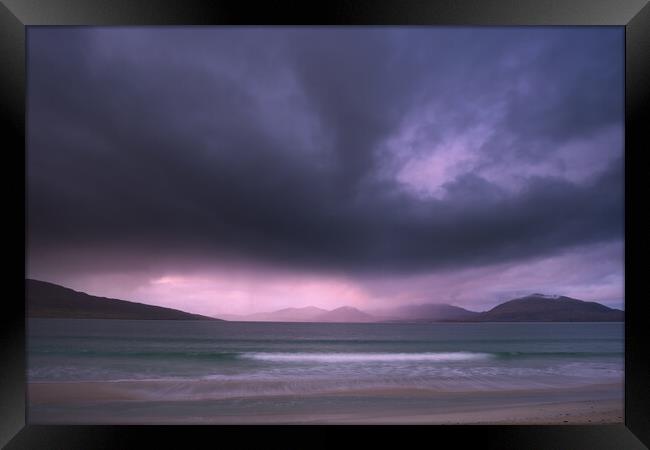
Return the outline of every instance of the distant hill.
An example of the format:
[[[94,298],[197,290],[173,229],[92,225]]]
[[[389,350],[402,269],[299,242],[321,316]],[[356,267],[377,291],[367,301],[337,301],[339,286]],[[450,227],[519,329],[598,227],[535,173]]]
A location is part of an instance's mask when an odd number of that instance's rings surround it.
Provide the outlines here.
[[[314,321],[319,322],[345,322],[349,323],[370,322],[377,322],[377,318],[371,315],[352,307],[344,306],[322,314],[314,318]]]
[[[174,309],[115,299],[93,296],[51,283],[28,279],[26,283],[26,302],[27,316],[35,318],[80,318],[158,320],[219,320],[210,317],[189,313]]]
[[[318,316],[328,312],[327,310],[318,307],[308,306],[309,307],[295,308],[287,308],[271,312],[256,313],[248,315],[223,315],[222,317],[228,320],[239,321],[259,321],[282,322],[307,322],[312,321]]]
[[[248,315],[226,315],[220,316],[228,320],[239,321],[287,322],[374,322],[379,320],[374,317],[355,308],[346,306],[329,311],[318,307],[309,306],[300,308],[287,308],[270,312],[256,313]]]
[[[373,315],[384,318],[384,321],[395,322],[424,322],[447,321],[463,321],[476,319],[479,313],[459,307],[446,304],[416,304],[414,305],[407,305],[379,311],[372,311]]]
[[[480,313],[476,319],[483,322],[489,321],[500,322],[520,322],[524,321],[539,322],[553,322],[564,321],[569,322],[614,321],[624,321],[624,311],[611,308],[595,302],[588,302],[564,296],[551,296],[540,294],[533,294],[528,296],[511,300],[501,304],[486,312]]]

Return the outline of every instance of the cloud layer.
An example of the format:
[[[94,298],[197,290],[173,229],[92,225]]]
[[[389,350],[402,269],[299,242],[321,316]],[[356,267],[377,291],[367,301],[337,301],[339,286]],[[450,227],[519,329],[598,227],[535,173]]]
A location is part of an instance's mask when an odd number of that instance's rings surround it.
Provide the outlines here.
[[[28,256],[32,274],[74,278],[75,273],[174,271],[233,261],[321,273],[344,273],[350,277],[401,276],[511,264],[623,242],[623,30],[612,28],[243,28],[115,28],[29,29],[28,83]]]

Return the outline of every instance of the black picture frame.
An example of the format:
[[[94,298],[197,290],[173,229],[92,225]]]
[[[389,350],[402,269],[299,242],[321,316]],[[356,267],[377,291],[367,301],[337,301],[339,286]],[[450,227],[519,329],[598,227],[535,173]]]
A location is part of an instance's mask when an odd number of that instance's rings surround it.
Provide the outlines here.
[[[54,448],[69,449],[158,447],[193,448],[235,445],[245,448],[260,438],[266,442],[301,447],[314,443],[340,445],[341,433],[362,433],[387,445],[420,442],[438,446],[453,442],[454,447],[561,449],[640,449],[650,445],[650,356],[644,331],[647,318],[643,286],[644,274],[643,259],[649,249],[648,224],[643,211],[643,188],[646,181],[641,158],[648,147],[648,118],[643,109],[649,99],[650,87],[647,65],[650,60],[650,6],[646,0],[575,0],[571,1],[537,0],[430,1],[414,0],[375,0],[303,2],[197,1],[139,0],[4,0],[0,5],[0,109],[2,117],[5,161],[4,192],[6,238],[18,245],[4,256],[9,268],[3,281],[11,289],[3,298],[4,325],[1,330],[0,359],[0,444],[9,449]],[[620,425],[510,426],[386,426],[376,427],[302,426],[298,427],[198,426],[57,426],[25,425],[25,318],[24,310],[25,246],[21,250],[17,236],[25,236],[25,93],[25,51],[26,27],[41,25],[266,25],[597,25],[624,26],[626,31],[625,236],[626,313],[625,330],[625,423]]]

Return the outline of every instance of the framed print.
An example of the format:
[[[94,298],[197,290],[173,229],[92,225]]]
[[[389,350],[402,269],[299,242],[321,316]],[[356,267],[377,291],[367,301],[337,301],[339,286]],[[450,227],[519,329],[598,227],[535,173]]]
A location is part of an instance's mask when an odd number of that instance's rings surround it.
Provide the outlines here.
[[[13,269],[4,341],[3,434],[7,447],[114,448],[154,441],[164,445],[266,436],[281,441],[297,430],[303,438],[334,442],[353,432],[397,443],[411,435],[491,448],[644,448],[648,443],[648,359],[643,335],[642,262],[645,247],[639,155],[648,144],[640,107],[647,98],[648,5],[630,0],[619,5],[492,2],[479,8],[468,3],[334,2],[313,7],[188,3],[145,4],[8,2],[3,7],[3,95],[14,162],[15,217],[24,217],[23,274]]]

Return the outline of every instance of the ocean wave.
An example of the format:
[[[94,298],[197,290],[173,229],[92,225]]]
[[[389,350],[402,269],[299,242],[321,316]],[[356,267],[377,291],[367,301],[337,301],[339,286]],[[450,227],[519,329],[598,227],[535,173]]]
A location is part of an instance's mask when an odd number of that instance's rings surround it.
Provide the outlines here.
[[[243,353],[239,357],[257,360],[275,362],[318,362],[320,363],[365,362],[419,361],[442,362],[484,360],[493,356],[488,353],[454,352],[420,353],[275,353],[253,352],[251,353]]]

